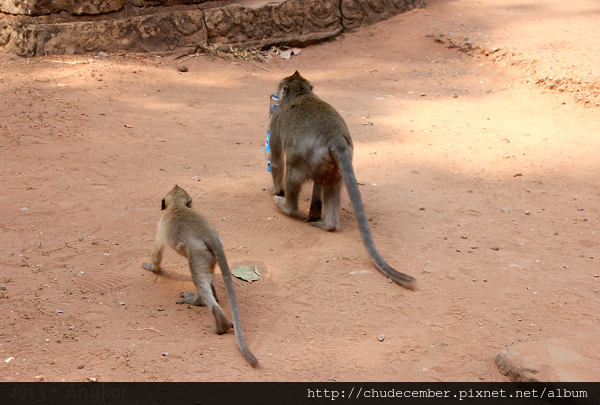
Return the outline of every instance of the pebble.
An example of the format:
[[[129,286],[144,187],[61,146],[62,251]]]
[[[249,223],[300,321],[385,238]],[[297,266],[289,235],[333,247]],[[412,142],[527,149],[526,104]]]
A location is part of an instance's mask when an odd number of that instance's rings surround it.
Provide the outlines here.
[[[441,346],[447,346],[448,344],[444,342],[443,343],[442,341]]]
[[[118,304],[123,305],[127,304],[125,303],[127,302],[121,302]]]
[[[91,376],[87,379],[91,382],[97,382],[97,378],[93,376]]]
[[[498,251],[499,249],[499,247],[497,246],[493,246],[489,248],[492,250]]]
[[[462,237],[462,239],[467,239],[467,237],[468,236],[464,235],[460,237]]]
[[[160,307],[159,306],[158,311],[165,311],[165,308],[164,307]]]
[[[98,57],[103,58],[108,58],[109,56],[109,54],[105,52],[102,52],[102,51],[98,53]]]
[[[164,352],[163,351],[162,356],[167,356],[168,354],[168,352]]]
[[[385,339],[386,335],[385,334],[381,334],[378,336],[378,340],[381,342]]]
[[[178,71],[181,72],[188,72],[188,68],[186,66],[182,65],[178,66]]]
[[[39,376],[35,376],[34,379],[35,382],[41,382],[45,380],[45,377],[41,375],[37,375]]]
[[[0,291],[6,290],[6,286],[4,285],[0,285]]]

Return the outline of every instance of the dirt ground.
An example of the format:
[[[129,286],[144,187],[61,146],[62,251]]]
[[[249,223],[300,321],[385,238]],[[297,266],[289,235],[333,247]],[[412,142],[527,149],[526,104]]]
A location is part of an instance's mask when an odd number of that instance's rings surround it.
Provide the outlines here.
[[[600,108],[577,102],[572,92],[550,90],[535,83],[535,75],[565,69],[593,82],[598,76],[596,2],[527,1],[432,1],[427,9],[416,10],[323,44],[307,47],[290,60],[275,58],[269,62],[231,61],[200,55],[179,62],[190,70],[181,74],[174,59],[135,55],[45,57],[0,63],[0,284],[6,287],[0,294],[0,381],[87,381],[90,377],[106,381],[507,381],[494,364],[496,355],[508,346],[599,330],[599,196]],[[362,244],[347,193],[342,194],[341,230],[331,234],[280,214],[267,190],[272,182],[263,151],[269,100],[281,79],[297,70],[314,84],[314,92],[339,110],[348,124],[355,144],[354,166],[377,247],[390,265],[417,278],[417,288],[412,291],[390,283],[372,264]],[[175,304],[180,291],[193,289],[186,260],[167,250],[162,274],[158,277],[142,269],[150,254],[163,197],[176,183],[192,194],[193,206],[211,220],[223,237],[229,266],[256,264],[263,278],[250,284],[234,280],[247,343],[260,362],[260,369],[250,367],[237,349],[233,332],[218,336],[208,309]],[[450,49],[432,39],[441,32],[469,35],[474,45],[507,47],[525,62],[516,65]],[[231,313],[218,267],[216,281],[225,313]],[[308,210],[309,185],[304,187],[300,208]]]

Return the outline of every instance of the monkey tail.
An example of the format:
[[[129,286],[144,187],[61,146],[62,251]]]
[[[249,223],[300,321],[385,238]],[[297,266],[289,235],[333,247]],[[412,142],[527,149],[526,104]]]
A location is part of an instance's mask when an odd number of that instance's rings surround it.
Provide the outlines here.
[[[333,155],[336,159],[342,173],[355,213],[359,226],[361,236],[366,249],[376,267],[385,275],[396,282],[407,288],[413,288],[415,281],[413,277],[398,271],[391,267],[382,257],[375,246],[370,229],[356,178],[354,172],[350,155],[346,144],[333,146],[331,149]]]
[[[233,317],[234,330],[238,346],[243,355],[252,367],[258,367],[259,362],[249,349],[243,335],[240,316],[237,302],[233,286],[232,275],[227,262],[224,252],[220,243],[210,246],[210,248],[217,258],[226,287],[228,297]]]

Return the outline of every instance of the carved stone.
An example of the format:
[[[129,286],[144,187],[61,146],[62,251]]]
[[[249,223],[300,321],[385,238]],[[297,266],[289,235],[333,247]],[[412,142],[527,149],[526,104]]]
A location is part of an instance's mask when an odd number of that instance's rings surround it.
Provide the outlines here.
[[[421,8],[425,6],[425,0],[342,0],[341,11],[343,19],[344,28],[352,31],[357,29],[361,26],[365,26],[372,25],[376,23],[390,18],[398,14],[417,8]]]
[[[292,0],[276,4],[269,3],[250,8],[222,1],[178,0],[0,0],[0,8],[11,5],[25,11],[31,15],[0,14],[0,58],[15,55],[26,57],[60,54],[75,54],[91,52],[114,52],[118,51],[167,53],[176,51],[180,53],[191,52],[211,44],[254,47],[266,47],[283,44],[294,46],[306,45],[324,40],[342,33],[344,28],[355,29],[361,26],[369,25],[424,4],[422,0]],[[59,12],[58,14],[32,16],[36,13]],[[121,10],[104,14],[95,14],[117,9]],[[157,4],[161,7],[145,7]]]
[[[6,25],[0,23],[0,48],[7,48],[17,55],[25,57],[49,55],[74,54],[103,51],[114,52],[121,50],[147,52],[163,52],[188,49],[193,51],[201,44],[207,43],[207,35],[201,10],[175,12],[167,14],[156,14],[106,20],[52,24],[22,24],[18,22],[10,22]]]
[[[54,13],[66,12],[71,15],[91,15],[115,12],[122,10],[126,4],[127,5],[142,7],[169,6],[187,4],[194,4],[206,2],[212,0],[0,0],[0,11],[7,14],[35,16],[46,15]]]
[[[257,9],[244,8],[235,4],[217,9],[205,10],[209,44],[226,44],[252,46],[268,46],[287,42],[290,46],[305,45],[319,41],[341,33],[342,27],[338,1],[300,0],[291,0],[274,6],[269,4]]]

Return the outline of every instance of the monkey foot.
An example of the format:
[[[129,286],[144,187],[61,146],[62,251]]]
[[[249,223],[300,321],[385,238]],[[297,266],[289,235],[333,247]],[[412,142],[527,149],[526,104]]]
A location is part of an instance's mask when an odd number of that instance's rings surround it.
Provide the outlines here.
[[[144,265],[143,263],[143,268],[149,271],[154,272],[154,271],[153,267],[151,263],[145,263]]]
[[[340,226],[333,226],[325,224],[325,222],[323,221],[318,221],[316,222],[310,222],[309,225],[312,226],[318,227],[324,230],[329,231],[334,231]]]
[[[307,222],[313,222],[320,221],[321,219],[321,213],[315,213],[309,212],[309,215],[307,219]]]
[[[274,187],[267,190],[271,193],[270,194],[282,197],[284,197],[284,191],[282,190],[279,191]]]
[[[226,333],[229,329],[233,328],[233,324],[225,317],[221,318],[223,319],[218,320],[216,319],[217,324],[216,325],[216,330],[217,334],[222,334]]]
[[[203,302],[201,297],[199,295],[196,299],[196,294],[190,291],[183,291],[180,295],[184,298],[176,301],[177,304],[186,304],[198,306],[204,306],[204,302]]]
[[[297,208],[295,209],[289,208],[286,203],[286,199],[284,197],[276,196],[274,197],[275,203],[279,208],[280,208],[282,212],[289,216],[297,219],[304,220],[305,218],[304,214],[299,210]]]

